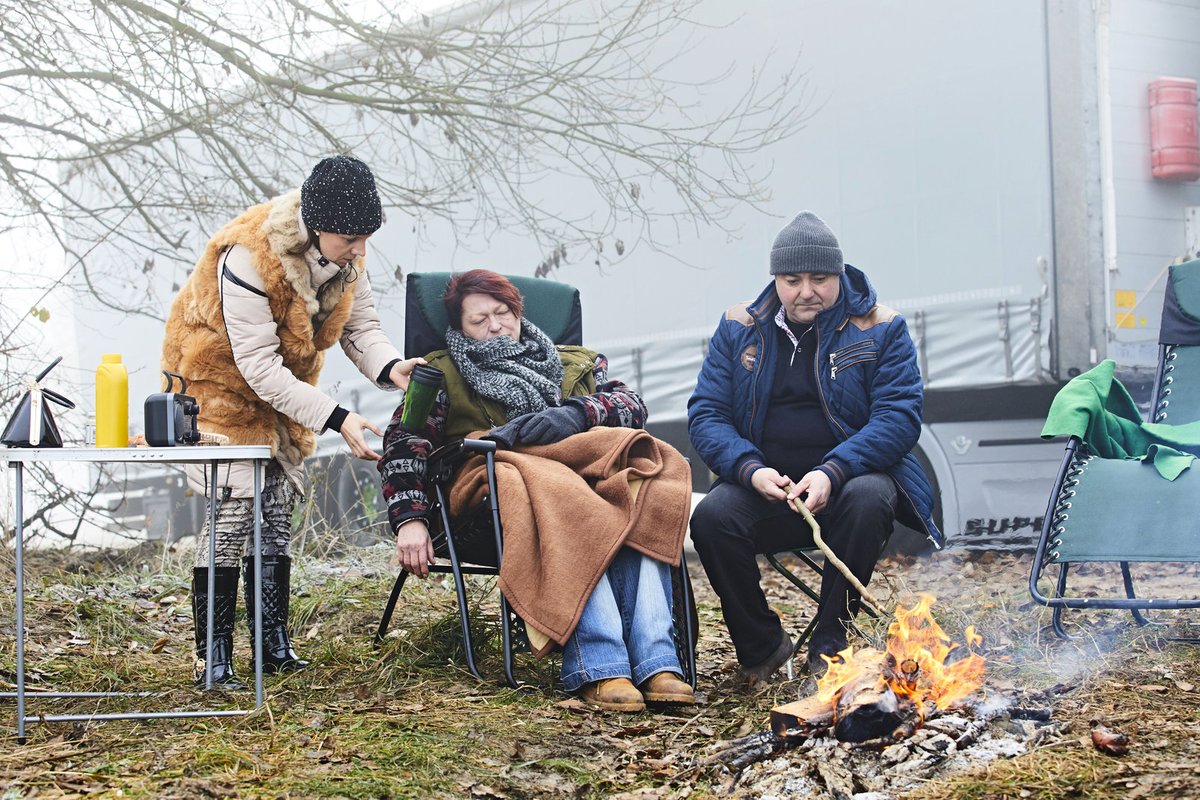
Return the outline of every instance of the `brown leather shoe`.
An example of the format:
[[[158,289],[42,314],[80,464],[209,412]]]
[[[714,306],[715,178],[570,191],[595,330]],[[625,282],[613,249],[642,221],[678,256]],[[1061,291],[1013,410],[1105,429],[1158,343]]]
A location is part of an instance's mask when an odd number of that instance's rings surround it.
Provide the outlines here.
[[[641,685],[641,693],[647,702],[691,705],[696,702],[692,687],[675,674],[667,670],[653,675]]]
[[[643,696],[628,678],[620,677],[596,681],[585,685],[580,691],[580,696],[585,702],[604,710],[627,712],[637,712],[646,710]]]

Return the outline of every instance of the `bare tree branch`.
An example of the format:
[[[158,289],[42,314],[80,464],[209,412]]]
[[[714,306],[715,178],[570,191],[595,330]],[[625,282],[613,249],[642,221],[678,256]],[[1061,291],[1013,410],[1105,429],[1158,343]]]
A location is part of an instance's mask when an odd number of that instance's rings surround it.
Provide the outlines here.
[[[795,132],[804,122],[808,96],[796,68],[751,73],[721,69],[681,82],[676,63],[704,31],[694,20],[704,0],[478,0],[429,17],[402,2],[357,3],[352,15],[341,0],[264,0],[243,4],[200,0],[0,0],[0,230],[41,229],[61,245],[69,260],[64,271],[42,272],[43,289],[60,281],[114,309],[161,319],[209,232],[236,212],[294,186],[316,160],[333,152],[352,152],[373,165],[387,208],[410,216],[418,233],[434,220],[447,221],[461,237],[524,230],[537,275],[618,257],[629,246],[669,247],[682,230],[727,223],[734,208],[764,198],[763,175],[752,173],[746,156]],[[26,371],[18,355],[31,341],[26,308],[0,311],[0,352],[11,360],[0,395],[10,395]],[[727,105],[713,106],[707,87],[737,81]],[[574,203],[563,204],[546,187],[570,186]],[[120,258],[89,256],[101,241]]]

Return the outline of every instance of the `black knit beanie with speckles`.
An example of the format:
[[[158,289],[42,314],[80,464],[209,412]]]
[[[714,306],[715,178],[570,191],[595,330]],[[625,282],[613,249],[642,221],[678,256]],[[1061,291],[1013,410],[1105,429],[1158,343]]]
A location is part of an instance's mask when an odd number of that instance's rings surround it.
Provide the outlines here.
[[[330,232],[348,236],[360,236],[372,234],[382,226],[382,206],[371,171],[362,160],[346,155],[338,155],[322,159],[301,186],[301,218],[310,231]]]

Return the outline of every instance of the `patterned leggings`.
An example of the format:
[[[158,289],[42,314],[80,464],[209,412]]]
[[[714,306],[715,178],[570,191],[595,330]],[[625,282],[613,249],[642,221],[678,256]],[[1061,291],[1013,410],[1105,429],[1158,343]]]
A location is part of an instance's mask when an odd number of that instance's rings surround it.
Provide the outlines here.
[[[276,461],[268,463],[262,490],[262,525],[261,532],[262,554],[269,556],[288,556],[291,536],[291,516],[297,500],[298,494]],[[216,567],[239,567],[241,557],[253,555],[253,498],[232,498],[227,487],[217,502],[216,521]],[[195,567],[208,567],[209,519],[206,507],[205,522],[199,538],[195,559]]]

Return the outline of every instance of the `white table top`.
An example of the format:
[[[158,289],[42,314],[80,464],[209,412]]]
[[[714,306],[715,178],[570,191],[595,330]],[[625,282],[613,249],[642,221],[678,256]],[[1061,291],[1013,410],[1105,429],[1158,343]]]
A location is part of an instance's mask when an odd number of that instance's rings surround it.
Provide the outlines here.
[[[267,459],[271,457],[271,447],[266,445],[229,446],[225,445],[203,445],[199,446],[107,448],[87,447],[35,448],[0,448],[0,462],[98,462],[169,463],[227,461],[257,459]]]

